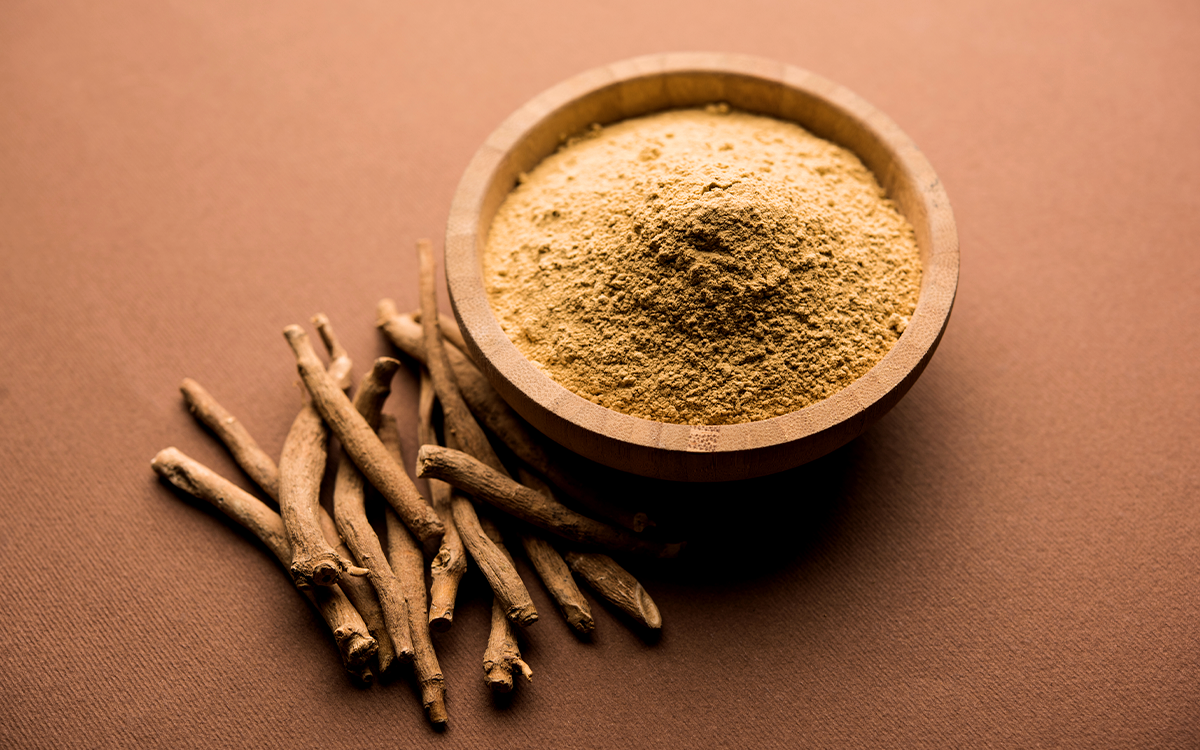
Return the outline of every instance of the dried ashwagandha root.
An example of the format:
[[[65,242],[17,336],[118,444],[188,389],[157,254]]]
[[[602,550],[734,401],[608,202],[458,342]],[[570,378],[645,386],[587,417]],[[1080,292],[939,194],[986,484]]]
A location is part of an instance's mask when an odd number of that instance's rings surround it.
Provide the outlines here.
[[[642,539],[603,523],[581,515],[546,496],[514,481],[463,452],[436,446],[423,446],[418,454],[417,476],[439,479],[518,518],[575,543],[598,546],[608,549],[666,558],[676,556],[682,544],[668,544]]]
[[[416,537],[423,542],[439,539],[443,532],[442,523],[417,491],[408,475],[390,456],[366,420],[357,412],[348,398],[327,375],[303,330],[296,325],[286,327],[284,333],[296,357],[298,370],[310,393],[315,407],[363,474],[394,508]]]
[[[429,611],[428,616],[430,628],[443,633],[451,627],[457,593],[461,579],[467,569],[466,551],[453,518],[450,486],[437,480],[427,480],[433,506],[444,524],[445,532],[439,549],[430,566],[431,576]],[[433,414],[436,396],[428,370],[422,369],[420,383],[418,406],[418,444],[438,444],[433,421]]]
[[[408,530],[390,508],[385,508],[385,518],[388,537],[388,549],[391,565],[407,599],[409,616],[408,623],[414,648],[413,668],[422,696],[422,703],[430,722],[437,726],[446,725],[448,718],[445,703],[445,680],[433,647],[427,620],[423,553]],[[386,414],[379,430],[381,439],[398,461],[402,461],[399,432],[394,419]]]
[[[494,597],[488,643],[484,653],[483,666],[486,681],[493,692],[502,693],[510,692],[513,687],[513,669],[517,669],[528,682],[532,680],[532,670],[522,658],[512,627],[498,600]],[[511,562],[511,557],[504,545],[499,531],[489,518],[480,518],[482,528],[489,538]]]
[[[344,573],[363,576],[368,572],[341,558],[325,538],[318,519],[320,490],[327,458],[327,432],[319,414],[309,404],[298,413],[285,441],[279,466],[279,497],[280,511],[293,555],[289,570],[298,587],[336,585]]]
[[[284,444],[278,471],[278,502],[293,555],[290,571],[298,586],[330,586],[340,581],[344,572],[362,576],[366,571],[355,566],[341,556],[326,538],[320,523],[320,488],[326,465],[328,433],[317,411],[309,404],[302,408],[295,419]],[[352,362],[338,341],[326,316],[319,314],[313,318],[331,355],[330,376],[344,388],[348,383]]]
[[[187,378],[182,381],[180,388],[189,410],[195,418],[211,430],[230,452],[239,466],[273,499],[278,500],[278,469],[274,460],[263,450],[244,426],[231,414],[206,390],[194,380]]]
[[[507,476],[507,471],[462,398],[460,385],[455,382],[447,352],[449,348],[442,339],[442,330],[450,324],[441,322],[437,311],[433,269],[432,249],[428,241],[423,240],[418,243],[422,321],[422,341],[429,363],[432,380],[440,398],[444,393],[443,408],[447,432],[455,438],[464,452],[473,456],[503,476]],[[571,625],[587,632],[592,623],[586,604],[557,551],[531,534],[524,534],[523,543],[535,559],[535,567]],[[499,542],[499,534],[484,523],[482,528],[511,562],[511,557]],[[580,616],[580,603],[586,615]]]
[[[524,551],[570,627],[581,636],[590,636],[594,630],[595,624],[590,608],[575,582],[563,558],[550,542],[536,534],[522,533],[521,538]]]
[[[455,368],[455,373],[465,400],[484,426],[502,440],[517,457],[535,472],[560,489],[587,512],[638,533],[655,524],[645,512],[629,510],[609,502],[591,488],[595,481],[584,481],[572,471],[567,470],[562,462],[552,459],[542,440],[534,437],[525,423],[490,384],[471,358],[464,338],[456,322],[447,316],[439,314],[438,321],[443,337],[463,352],[464,366]],[[420,323],[419,312],[412,316]]]
[[[347,352],[335,335],[328,317],[322,313],[317,313],[310,321],[318,331],[319,335],[329,354],[331,361],[326,371],[329,376],[341,390],[346,391],[351,387],[351,377],[352,361]]]
[[[276,463],[259,445],[246,428],[197,382],[186,378],[180,386],[190,412],[223,443],[240,467],[273,501],[278,502],[278,469]],[[376,656],[380,674],[388,671],[396,655],[383,618],[382,609],[373,586],[364,576],[343,576],[338,585],[361,616],[378,645]],[[349,560],[353,557],[351,551],[343,545],[332,517],[321,507],[318,516],[322,532],[329,543],[341,558]],[[332,335],[330,331],[322,335],[328,344]],[[335,362],[343,362],[335,357]]]
[[[409,623],[414,649],[413,667],[422,698],[422,703],[429,721],[437,726],[448,723],[448,715],[445,705],[445,681],[433,647],[426,614],[424,580],[424,557],[415,540],[390,506],[384,510],[388,532],[389,555],[392,565],[401,581],[407,594],[410,616]]]
[[[368,630],[378,643],[375,659],[380,674],[387,674],[398,659],[394,644],[387,630],[387,626],[376,590],[367,576],[344,576],[338,584],[367,625]],[[321,528],[327,540],[344,559],[353,559],[353,553],[344,543],[336,527],[334,519],[322,507],[320,515]],[[408,661],[406,656],[399,661]]]
[[[460,492],[451,490],[451,505],[455,523],[464,546],[489,584],[506,617],[524,628],[538,621],[538,613],[524,584],[512,563],[487,535],[480,524],[480,520],[470,498]]]
[[[483,661],[488,683],[496,693],[512,690],[514,669],[530,680],[532,671],[520,655],[513,623],[525,626],[537,621],[537,611],[495,527],[478,513],[472,494],[530,523],[579,543],[669,557],[683,546],[644,540],[572,511],[558,502],[544,478],[578,499],[592,492],[558,469],[524,423],[503,402],[460,348],[445,343],[443,335],[465,345],[454,323],[437,315],[431,246],[420,242],[422,325],[410,316],[398,316],[389,301],[380,304],[380,324],[399,347],[427,364],[420,400],[418,476],[429,478],[434,508],[427,506],[404,471],[394,421],[380,413],[398,363],[383,357],[364,380],[353,404],[347,396],[352,362],[323,314],[312,319],[331,356],[327,371],[301,328],[289,325],[284,331],[311,399],[293,422],[278,468],[242,425],[193,380],[181,386],[191,412],[225,443],[239,464],[281,507],[280,513],[171,448],[155,456],[154,470],[186,491],[208,500],[257,534],[293,575],[293,580],[316,605],[331,627],[348,669],[364,680],[371,679],[369,660],[377,651],[383,671],[398,656],[411,656],[425,711],[435,726],[446,724],[445,682],[428,632],[452,623],[455,593],[470,553],[493,588],[492,625]],[[595,623],[570,571],[649,628],[662,627],[658,611],[637,581],[607,556],[573,552],[565,559],[538,532],[521,532],[524,549],[572,628],[586,636]],[[339,438],[344,451],[334,484],[336,523],[318,504],[330,430]],[[396,511],[385,510],[389,541],[386,557],[365,513],[365,477]],[[477,421],[476,415],[533,470],[518,469],[524,486],[513,481]],[[432,595],[427,610],[422,553],[418,540],[442,543],[431,569]],[[435,399],[442,401],[448,448],[439,447],[433,424]],[[644,514],[627,514],[620,522],[640,531],[647,524]],[[362,601],[361,616],[346,596],[351,591]],[[363,616],[372,618],[373,637]]]
[[[527,556],[570,627],[583,636],[588,636],[593,632],[595,623],[588,603],[576,584],[564,559],[550,542],[535,533],[524,531],[521,535],[522,544]],[[525,486],[548,495],[551,490],[541,480],[522,468],[517,474]]]
[[[436,298],[432,249],[427,239],[417,242],[420,271],[420,292],[422,308],[429,311],[428,321],[423,327],[423,341],[428,357],[427,365],[434,390],[441,404],[447,442],[484,459],[496,466],[501,465],[484,433],[469,412],[453,379],[444,344],[437,326]],[[495,546],[481,527],[473,505],[468,498],[452,492],[451,501],[452,513],[464,545],[484,574],[508,617],[524,628],[539,619],[536,609],[510,558]]]
[[[424,239],[417,242],[420,273],[420,293],[422,310],[425,314],[422,326],[423,342],[427,357],[427,365],[435,391],[442,407],[444,426],[448,441],[455,441],[461,450],[503,473],[504,468],[482,429],[471,414],[462,396],[449,362],[446,344],[442,339],[438,323],[433,254],[430,242]]]
[[[279,471],[275,462],[261,447],[245,427],[196,381],[186,378],[181,385],[181,390],[191,413],[223,443],[239,465],[272,500],[279,503]],[[383,616],[382,608],[373,585],[363,576],[342,576],[339,587],[359,613],[378,645],[375,657],[380,673],[387,673],[397,656]],[[346,350],[341,345],[327,317],[322,313],[311,318],[331,358],[327,372],[341,390],[349,388],[352,362]],[[342,560],[353,560],[353,554],[343,543],[332,518],[326,510],[318,505],[317,515],[322,535]],[[360,672],[360,679],[368,681],[369,669]],[[406,660],[412,648],[405,646],[403,656]]]
[[[638,581],[615,561],[606,555],[597,553],[567,552],[565,560],[572,571],[586,582],[601,596],[646,627],[655,630],[662,629],[662,619],[657,607]]]
[[[343,450],[338,462],[333,496],[334,516],[338,530],[357,561],[369,571],[369,579],[375,588],[382,608],[387,630],[399,659],[406,662],[413,657],[413,644],[409,626],[409,613],[404,590],[388,562],[378,538],[366,515],[364,477]],[[390,383],[400,365],[396,359],[378,358],[361,382],[353,404],[369,425],[376,427],[380,422],[383,404],[390,392]]]
[[[154,471],[179,489],[208,502],[260,539],[285,568],[291,565],[292,555],[281,518],[261,501],[173,447],[159,452],[150,463]],[[363,678],[369,678],[368,662],[377,649],[377,642],[370,634],[365,623],[338,586],[305,589],[301,590],[316,607],[331,630],[347,670]]]
[[[591,490],[589,484],[565,469],[559,462],[553,460],[538,438],[534,436],[524,422],[501,397],[458,345],[445,347],[450,366],[463,399],[479,422],[509,447],[513,454],[566,493],[588,512],[639,533],[653,524],[645,512],[632,512],[608,502]],[[428,358],[423,339],[423,327],[412,314],[400,315],[391,299],[383,299],[377,305],[377,325],[397,348],[422,363],[428,363]],[[461,341],[461,335],[453,322],[439,315],[439,330],[444,334],[449,329],[459,334],[453,340]]]

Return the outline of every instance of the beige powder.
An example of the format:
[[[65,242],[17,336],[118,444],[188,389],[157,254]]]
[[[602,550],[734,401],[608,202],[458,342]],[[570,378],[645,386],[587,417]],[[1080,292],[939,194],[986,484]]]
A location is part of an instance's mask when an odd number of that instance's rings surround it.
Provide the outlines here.
[[[484,259],[485,284],[501,325],[518,349],[560,384],[597,404],[639,417],[684,424],[732,424],[778,416],[812,404],[849,385],[879,361],[899,337],[917,302],[921,265],[911,228],[856,156],[791,124],[714,105],[702,110],[676,110],[593,129],[540,163],[506,199],[493,222]]]

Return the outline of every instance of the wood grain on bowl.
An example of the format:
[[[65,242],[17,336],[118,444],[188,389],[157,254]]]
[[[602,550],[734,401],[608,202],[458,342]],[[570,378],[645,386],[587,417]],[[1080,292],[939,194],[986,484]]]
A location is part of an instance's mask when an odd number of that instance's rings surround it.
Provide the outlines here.
[[[535,97],[498,127],[476,153],[458,186],[447,227],[445,264],[450,297],[471,353],[500,394],[532,425],[574,452],[615,468],[647,476],[684,481],[716,481],[749,478],[787,469],[817,458],[852,440],[895,405],[922,372],[945,330],[957,286],[959,255],[956,228],[948,199],[934,171],[915,145],[888,117],[846,89],[809,72],[783,64],[746,56],[693,53],[641,57],[585,72]],[[495,213],[522,172],[527,172],[573,135],[596,123],[603,125],[665,109],[698,106],[721,101],[741,110],[795,122],[816,135],[855,152],[913,226],[923,265],[920,299],[906,329],[886,356],[872,369],[843,390],[798,411],[765,420],[731,425],[686,425],[645,420],[599,406],[557,384],[521,354],[500,328],[485,291],[480,260]]]

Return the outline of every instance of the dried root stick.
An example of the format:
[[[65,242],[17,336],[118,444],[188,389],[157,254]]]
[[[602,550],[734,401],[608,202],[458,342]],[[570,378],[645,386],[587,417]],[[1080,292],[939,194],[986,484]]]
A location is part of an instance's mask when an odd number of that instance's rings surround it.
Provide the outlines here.
[[[312,396],[314,405],[360,470],[394,508],[411,531],[423,542],[440,538],[444,530],[436,514],[419,494],[406,473],[390,456],[366,420],[357,412],[348,398],[326,374],[304,331],[295,325],[286,327],[284,333],[296,356],[298,369]]]
[[[432,248],[428,240],[418,240],[418,248],[420,275],[420,294],[423,317],[422,329],[423,341],[427,355],[427,364],[436,394],[441,404],[447,441],[453,440],[457,442],[461,450],[496,470],[504,473],[504,468],[482,429],[471,414],[463,399],[448,359],[447,349],[439,331],[434,274],[434,262]]]
[[[431,564],[430,603],[428,617],[430,629],[440,632],[448,630],[452,624],[455,602],[460,582],[467,569],[466,552],[453,519],[450,486],[437,480],[429,480],[428,484],[433,506],[446,529],[440,547]],[[438,444],[433,423],[433,412],[436,396],[428,371],[422,370],[420,384],[418,411],[418,443],[423,444]]]
[[[258,444],[242,424],[194,380],[185,379],[180,387],[191,413],[217,436],[227,448],[241,468],[255,481],[272,500],[278,502],[278,469],[274,461]],[[382,610],[373,587],[364,577],[344,576],[339,583],[346,596],[361,615],[371,634],[378,642],[376,657],[381,673],[386,673],[395,657],[395,653],[383,619]],[[324,536],[340,557],[346,560],[353,559],[352,553],[342,543],[332,518],[324,508],[319,508],[318,518]]]
[[[432,251],[427,241],[418,244],[420,264],[421,308],[423,341],[430,366],[431,378],[442,402],[448,432],[462,445],[461,449],[495,471],[496,476],[511,480],[483,431],[470,413],[450,373],[451,369],[446,350],[450,348],[442,341],[434,291]],[[571,625],[586,633],[594,626],[587,604],[570,575],[565,564],[552,547],[530,536],[525,545],[535,563],[535,567]],[[501,550],[498,533],[487,533]],[[485,521],[483,528],[485,532],[493,531]]]
[[[329,354],[331,361],[326,371],[329,376],[341,390],[345,391],[349,389],[352,383],[350,375],[352,367],[352,363],[347,351],[342,346],[334,333],[328,317],[322,313],[318,313],[310,321],[317,329],[319,335]]]
[[[505,616],[523,627],[527,627],[537,621],[538,614],[527,589],[509,557],[491,540],[482,527],[474,505],[470,498],[462,493],[451,489],[451,510],[457,530],[465,548],[484,576]]]
[[[454,319],[439,312],[438,322],[443,338],[465,353],[468,351],[465,340],[457,323]]]
[[[421,297],[423,318],[421,346],[430,364],[430,379],[440,398],[444,393],[443,407],[448,433],[460,443],[466,443],[465,451],[486,463],[502,475],[507,476],[505,469],[463,401],[459,388],[450,376],[451,366],[447,352],[455,351],[441,340],[441,331],[447,324],[434,324],[438,319],[434,292],[432,252],[426,241],[419,244],[421,270]],[[589,633],[594,626],[587,604],[558,553],[546,542],[529,535],[521,540],[537,571],[571,626],[581,633]],[[456,501],[457,511],[465,515],[474,510],[464,498]],[[465,363],[463,372],[470,372],[481,377],[472,365]],[[430,428],[430,439],[421,439],[422,444],[436,445]],[[435,479],[430,479],[431,486],[442,483]],[[497,601],[503,602],[503,597],[498,596]]]
[[[423,706],[431,723],[439,726],[445,724],[448,718],[445,706],[445,681],[433,647],[427,618],[423,553],[410,533],[390,509],[385,509],[388,537],[389,559],[408,602],[409,625],[414,649],[413,667],[421,692]],[[379,431],[382,440],[401,462],[399,433],[394,419],[386,417]]]
[[[369,630],[379,643],[376,660],[381,674],[386,674],[398,657],[407,658],[403,647],[399,655],[388,631],[383,609],[375,587],[365,576],[344,576],[339,585],[361,614]],[[327,316],[321,312],[311,319],[330,357],[330,363],[326,370],[331,379],[345,392],[351,385],[352,362],[347,351],[340,343]],[[340,556],[347,560],[354,559],[352,551],[346,546],[337,530],[335,521],[324,508],[319,508],[319,518],[324,535]]]
[[[521,541],[526,554],[569,625],[580,635],[587,636],[593,632],[595,624],[588,603],[576,584],[564,559],[552,545],[538,534],[527,531],[521,534]],[[521,482],[533,489],[549,495],[549,488],[528,471],[521,469],[519,475]]]
[[[180,489],[210,503],[259,538],[285,567],[291,565],[292,555],[281,518],[261,501],[174,448],[167,448],[156,455],[151,464],[154,471]],[[377,642],[370,634],[360,615],[338,587],[332,587],[302,590],[315,605],[332,632],[347,669],[361,677],[367,677],[366,665],[377,648]]]
[[[662,621],[658,608],[637,580],[609,556],[597,553],[568,552],[564,557],[571,570],[586,581],[598,594],[648,628],[656,630],[661,629]]]
[[[273,458],[264,451],[246,428],[205,389],[193,379],[185,378],[179,386],[189,410],[195,418],[211,430],[226,447],[242,469],[272,500],[278,502],[279,469]],[[349,375],[352,365],[351,360],[334,333],[327,316],[319,313],[312,318],[332,359],[327,372],[343,391],[350,386]]]
[[[468,351],[467,346],[457,322],[451,317],[439,312],[438,315],[438,325],[442,338],[457,348],[464,353]],[[407,313],[407,317],[411,318],[417,324],[421,324],[421,311],[419,309],[411,313]],[[384,300],[390,302],[390,300]]]
[[[397,659],[397,655],[384,618],[382,607],[375,589],[367,576],[344,576],[339,583],[339,587],[362,617],[371,635],[376,639],[378,646],[375,657],[380,674],[386,674]],[[336,527],[334,519],[322,507],[319,520],[322,530],[327,540],[344,559],[353,559],[353,553],[344,543]]]
[[[441,404],[447,442],[458,445],[465,451],[502,471],[503,467],[483,432],[468,410],[455,383],[437,323],[436,297],[432,248],[428,240],[419,240],[418,245],[421,305],[426,314],[423,326],[423,341],[428,357],[427,364],[434,390]],[[500,552],[483,531],[470,500],[458,494],[452,494],[452,513],[465,547],[484,573],[504,608],[506,616],[524,627],[538,620],[536,609],[528,592],[507,555]]]
[[[561,464],[553,460],[538,438],[532,434],[526,424],[495,390],[476,366],[458,346],[449,346],[445,350],[464,401],[480,423],[505,443],[515,455],[590,512],[638,533],[653,524],[644,512],[633,512],[606,501],[590,488],[589,484],[563,468]],[[412,314],[400,315],[391,299],[383,299],[377,306],[377,325],[400,350],[421,362],[428,362],[423,340],[422,327]],[[439,315],[439,330],[445,335],[448,330],[453,331],[448,337],[454,342],[462,342],[461,334],[452,320]]]
[[[527,589],[512,563],[496,546],[483,530],[473,504],[469,497],[452,490],[451,495],[451,506],[454,519],[464,546],[488,582],[505,616],[523,627],[527,627],[537,621],[538,614]]]
[[[450,317],[439,314],[438,323],[442,335],[463,353],[463,364],[454,368],[465,401],[481,422],[507,445],[517,457],[552,484],[558,487],[588,511],[638,533],[654,525],[645,512],[633,512],[606,501],[560,463],[552,459],[541,441],[530,432],[525,423],[490,384],[469,356],[465,340],[456,322]],[[415,317],[419,323],[419,312]]]
[[[659,557],[675,557],[683,546],[679,544],[666,544],[642,539],[603,523],[581,515],[550,498],[510,479],[463,452],[436,446],[423,446],[418,455],[417,476],[440,479],[473,496],[489,503],[520,519],[573,542],[598,546],[613,550],[643,554]]]
[[[199,421],[211,430],[228,449],[240,467],[273,499],[278,500],[278,469],[274,460],[264,451],[240,422],[217,402],[199,383],[187,377],[182,383],[180,388],[190,412]]]
[[[387,560],[379,540],[366,515],[364,477],[343,450],[338,463],[333,498],[335,519],[338,531],[358,562],[369,571],[369,577],[377,593],[389,637],[400,660],[407,661],[413,657],[413,645],[409,625],[409,614],[404,591]],[[369,426],[379,425],[383,404],[390,392],[390,383],[401,363],[392,358],[379,358],[361,382],[353,404]]]
[[[351,565],[338,555],[325,538],[318,519],[320,506],[319,495],[327,457],[327,434],[325,426],[315,408],[308,404],[296,417],[285,441],[279,467],[279,505],[293,558],[289,570],[298,587],[335,585],[346,572],[360,576],[368,571]]]
[[[530,682],[532,678],[532,670],[522,658],[512,627],[506,616],[498,599],[494,598],[488,643],[484,653],[483,666],[486,681],[493,692],[502,693],[510,692],[513,687],[513,669],[515,668]],[[489,519],[481,518],[481,524],[488,537],[511,562],[511,557],[504,545],[499,531]]]
[[[255,481],[272,500],[278,501],[278,469],[274,461],[257,443],[245,427],[196,381],[186,378],[180,387],[191,413],[217,436],[227,448],[241,468]],[[386,672],[394,656],[394,650],[385,628],[381,609],[372,585],[362,577],[346,576],[341,579],[340,586],[366,624],[370,633],[378,642],[377,659],[381,672]],[[347,560],[352,559],[351,552],[341,544],[332,519],[322,507],[317,515],[324,536],[340,557]]]
[[[441,725],[447,723],[448,717],[445,705],[445,681],[432,644],[426,613],[426,601],[424,583],[424,556],[411,534],[392,510],[388,507],[385,511],[388,533],[389,555],[393,567],[402,583],[407,596],[410,616],[409,623],[414,649],[413,668],[420,688],[423,706],[431,723]]]

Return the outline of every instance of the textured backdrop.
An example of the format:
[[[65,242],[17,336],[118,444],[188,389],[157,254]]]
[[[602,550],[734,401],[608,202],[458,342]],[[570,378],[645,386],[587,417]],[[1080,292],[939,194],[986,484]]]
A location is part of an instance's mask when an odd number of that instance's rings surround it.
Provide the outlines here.
[[[33,2],[0,4],[0,555],[7,578],[0,597],[0,745],[7,747],[867,747],[1194,747],[1200,745],[1200,458],[1200,252],[1200,6],[1191,2],[590,2]],[[416,308],[414,239],[440,236],[457,180],[475,149],[502,119],[536,93],[587,68],[641,54],[680,50],[747,52],[808,69],[848,87],[890,115],[923,149],[949,191],[963,247],[958,301],[940,350],[907,398],[863,438],[801,471],[744,486],[681,489],[632,481],[695,539],[689,558],[637,569],[666,619],[661,639],[648,642],[601,606],[594,643],[577,643],[536,584],[532,593],[545,614],[523,644],[535,678],[502,705],[488,696],[479,667],[489,610],[482,582],[468,582],[456,627],[436,641],[448,682],[451,727],[443,737],[431,732],[405,680],[361,690],[350,685],[324,627],[270,556],[227,523],[158,483],[148,460],[172,444],[243,483],[248,481],[185,411],[176,386],[185,375],[201,381],[276,454],[302,397],[281,328],[327,312],[360,368],[386,347],[373,327],[375,301],[387,295]],[[388,409],[402,418],[411,456],[416,386],[406,370]]]

